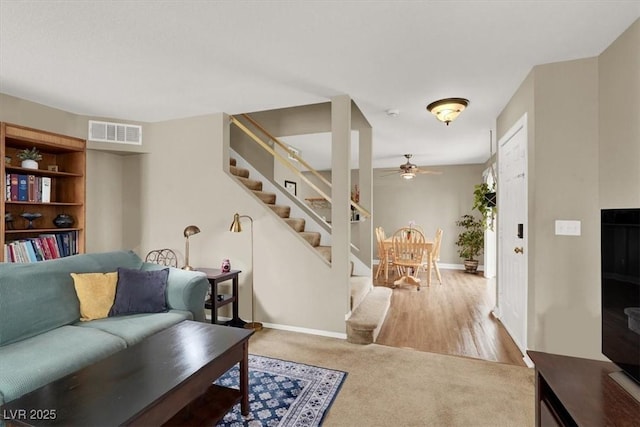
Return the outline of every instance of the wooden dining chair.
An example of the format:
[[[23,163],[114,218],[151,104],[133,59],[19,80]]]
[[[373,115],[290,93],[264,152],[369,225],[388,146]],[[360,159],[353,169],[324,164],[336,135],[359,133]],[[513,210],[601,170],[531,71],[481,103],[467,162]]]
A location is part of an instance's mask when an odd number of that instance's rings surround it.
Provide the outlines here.
[[[393,251],[392,256],[393,264],[404,269],[404,275],[398,280],[394,281],[394,285],[408,284],[417,286],[420,291],[420,280],[417,276],[423,260],[426,247],[426,241],[423,233],[413,228],[406,227],[398,230],[393,234],[392,241]]]
[[[422,233],[425,237],[426,239],[426,235],[422,226],[418,225],[415,225],[410,228],[415,229]]]
[[[432,254],[432,266],[436,273],[439,283],[442,284],[442,280],[441,275],[438,264],[439,260],[440,247],[442,242],[443,230],[439,227],[436,232]]]
[[[379,261],[374,278],[377,279],[381,273],[387,266],[387,255],[383,245],[383,239],[381,238],[381,231],[382,227],[376,227],[375,230],[377,248]]]
[[[388,273],[391,266],[391,261],[388,248],[385,247],[384,241],[386,237],[384,229],[381,227],[376,227],[375,229],[377,246],[379,262],[375,276],[376,280],[382,272],[385,276],[385,281],[389,280],[388,279]]]
[[[440,228],[438,228],[435,237],[431,257],[432,260],[431,265],[431,271],[436,270],[436,275],[441,285],[442,283],[441,275],[440,273],[438,264],[439,258],[440,248],[442,240],[443,230]],[[428,272],[429,270],[428,265],[429,253],[425,252],[423,261],[422,265],[423,271]]]

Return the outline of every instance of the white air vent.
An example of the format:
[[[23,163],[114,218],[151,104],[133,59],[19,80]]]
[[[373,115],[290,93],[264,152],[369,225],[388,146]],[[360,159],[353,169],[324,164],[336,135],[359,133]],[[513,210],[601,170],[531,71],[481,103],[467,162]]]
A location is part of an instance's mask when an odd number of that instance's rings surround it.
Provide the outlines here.
[[[140,145],[142,144],[142,127],[137,125],[96,121],[89,120],[89,134],[88,138],[90,141],[103,142],[119,143],[123,144]]]

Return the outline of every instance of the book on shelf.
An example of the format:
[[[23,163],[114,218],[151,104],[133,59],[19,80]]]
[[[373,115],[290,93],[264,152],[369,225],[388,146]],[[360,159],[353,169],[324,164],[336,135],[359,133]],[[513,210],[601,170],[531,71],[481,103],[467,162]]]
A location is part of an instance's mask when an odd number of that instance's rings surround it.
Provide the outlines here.
[[[10,199],[6,200],[17,201],[18,199],[18,175],[16,174],[10,174],[11,185],[10,192]]]
[[[18,201],[28,201],[28,180],[27,175],[19,174],[18,177]]]
[[[47,203],[51,202],[51,178],[49,177],[42,177],[41,182],[41,200],[43,203]]]
[[[5,201],[21,201],[36,202],[51,203],[51,191],[52,181],[51,177],[43,177],[32,175],[24,175],[7,173],[5,178],[6,182],[6,188]]]
[[[27,175],[27,201],[31,202],[35,202],[37,198],[36,191],[36,177],[33,175]]]
[[[6,263],[27,263],[53,259],[74,255],[78,253],[77,247],[78,230],[66,232],[45,234],[34,237],[11,241],[4,244],[4,257]]]

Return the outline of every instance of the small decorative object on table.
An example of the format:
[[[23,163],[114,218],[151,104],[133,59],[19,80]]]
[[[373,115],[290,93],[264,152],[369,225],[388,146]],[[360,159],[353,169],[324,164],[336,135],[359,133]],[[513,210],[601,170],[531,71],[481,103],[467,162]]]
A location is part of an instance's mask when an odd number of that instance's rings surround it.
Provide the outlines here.
[[[13,222],[13,217],[11,213],[10,212],[6,212],[4,217],[5,223],[6,224],[5,227],[7,230],[12,230],[14,229]]]
[[[40,213],[28,213],[26,212],[19,215],[28,221],[27,229],[32,229],[34,228],[33,223],[34,220],[41,217],[43,215]]]
[[[10,165],[11,163],[12,158],[9,156],[5,156],[5,165]]]
[[[408,222],[409,228],[406,233],[407,240],[410,240],[411,238],[411,234],[416,225],[416,222],[412,220]]]
[[[221,266],[221,272],[226,273],[230,271],[231,269],[230,259],[223,259]]]
[[[59,170],[58,165],[48,165],[47,168],[49,171],[58,172]]]
[[[53,219],[53,223],[56,227],[61,228],[67,228],[71,227],[74,223],[74,220],[72,216],[67,214],[59,214]]]
[[[21,167],[29,169],[38,169],[38,161],[42,160],[42,156],[36,147],[31,148],[33,149],[25,149],[20,151],[17,156],[22,162]]]

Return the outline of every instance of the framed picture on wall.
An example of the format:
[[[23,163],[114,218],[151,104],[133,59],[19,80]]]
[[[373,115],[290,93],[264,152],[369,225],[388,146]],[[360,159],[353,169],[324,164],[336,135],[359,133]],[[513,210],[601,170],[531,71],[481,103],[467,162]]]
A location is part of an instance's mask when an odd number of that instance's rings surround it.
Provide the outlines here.
[[[295,196],[297,196],[297,186],[296,182],[292,181],[285,180],[284,183],[286,191],[287,190]]]

